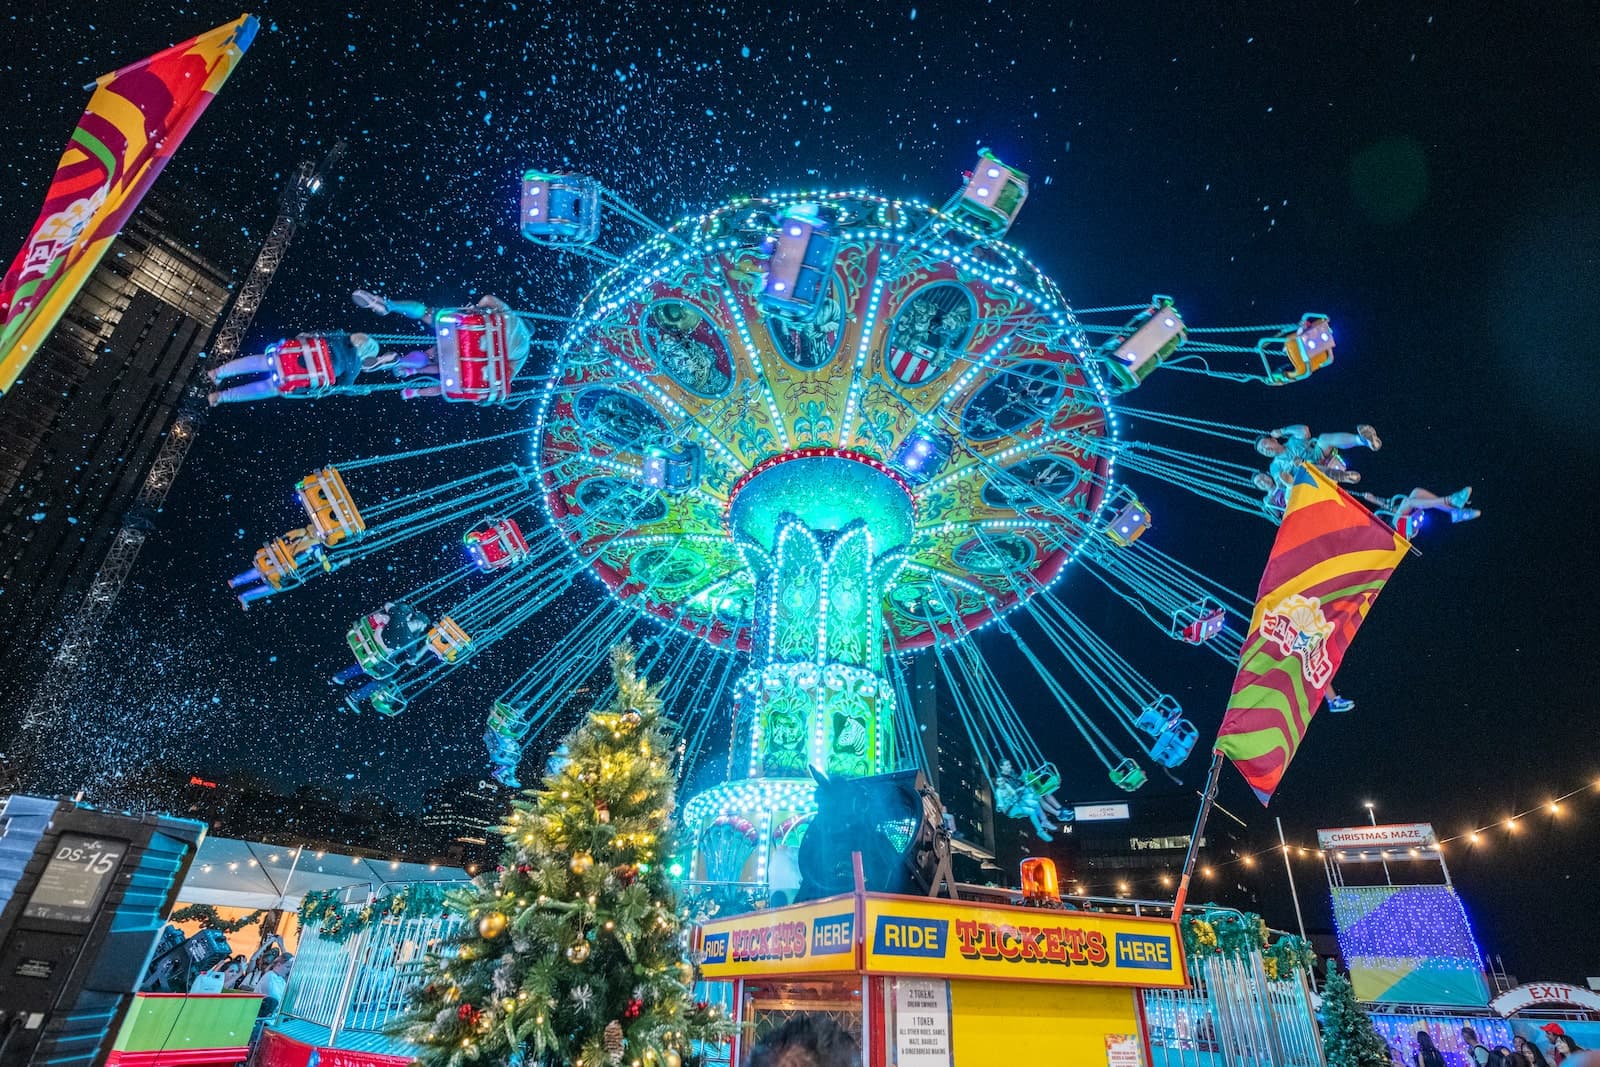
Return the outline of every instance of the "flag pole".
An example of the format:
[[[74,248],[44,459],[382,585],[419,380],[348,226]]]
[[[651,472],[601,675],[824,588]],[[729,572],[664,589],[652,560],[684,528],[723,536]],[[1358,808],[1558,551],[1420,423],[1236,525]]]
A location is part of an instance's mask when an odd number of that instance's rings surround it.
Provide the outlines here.
[[[1173,909],[1173,920],[1179,919],[1185,906],[1198,850],[1207,821],[1216,796],[1224,757],[1222,751],[1214,751],[1202,800],[1188,846]]]
[[[1289,851],[1284,834],[1280,818],[1275,818],[1280,844],[1295,910],[1299,933],[1302,940],[1306,940],[1306,933],[1295,881],[1289,855]]]

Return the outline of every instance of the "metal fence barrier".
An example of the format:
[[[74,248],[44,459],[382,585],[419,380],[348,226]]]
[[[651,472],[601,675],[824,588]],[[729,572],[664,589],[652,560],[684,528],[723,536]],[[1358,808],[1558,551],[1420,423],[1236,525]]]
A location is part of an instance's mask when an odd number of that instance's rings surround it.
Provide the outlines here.
[[[1145,990],[1142,998],[1154,1067],[1326,1067],[1309,989],[1303,972],[1278,981],[1268,981],[1260,952],[1241,957],[1215,956],[1190,962],[1191,988],[1182,990]]]
[[[281,1017],[314,1025],[329,1031],[320,1043],[334,1046],[343,1033],[348,1041],[357,1035],[382,1035],[387,1027],[405,1014],[412,992],[422,984],[422,968],[427,955],[460,930],[466,920],[453,914],[378,919],[342,941],[321,937],[319,926],[303,930]]]

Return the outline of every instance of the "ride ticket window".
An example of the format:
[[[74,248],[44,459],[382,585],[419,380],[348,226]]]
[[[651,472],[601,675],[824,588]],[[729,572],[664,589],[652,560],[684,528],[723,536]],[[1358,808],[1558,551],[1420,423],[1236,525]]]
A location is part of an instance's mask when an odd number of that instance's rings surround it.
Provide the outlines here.
[[[740,1014],[740,1067],[748,1064],[752,1050],[767,1035],[792,1018],[805,1014],[825,1013],[852,1035],[859,1047],[863,1041],[862,993],[859,980],[842,981],[745,981]]]
[[[29,899],[23,915],[32,918],[84,923],[92,921],[114,878],[128,847],[128,842],[73,834],[62,834]]]

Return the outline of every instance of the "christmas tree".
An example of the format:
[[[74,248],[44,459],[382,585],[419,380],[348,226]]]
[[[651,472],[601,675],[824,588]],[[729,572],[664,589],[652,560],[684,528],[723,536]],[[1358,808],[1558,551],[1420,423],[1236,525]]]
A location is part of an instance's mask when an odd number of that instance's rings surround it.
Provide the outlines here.
[[[679,1067],[694,1040],[714,1039],[723,1033],[714,1008],[692,1002],[693,967],[683,960],[680,922],[662,860],[671,853],[667,823],[674,803],[668,728],[654,689],[636,675],[632,650],[624,645],[611,655],[617,694],[609,706],[594,712],[556,749],[540,788],[515,801],[503,827],[507,847],[498,873],[482,875],[450,902],[470,923],[442,954],[431,958],[402,1033],[417,1045],[423,1065],[540,1064],[580,1067]]]
[[[1329,959],[1326,983],[1322,995],[1323,1037],[1328,1067],[1385,1067],[1389,1062],[1386,1044],[1376,1031],[1369,1017],[1356,1001],[1350,980],[1338,971],[1333,961]]]

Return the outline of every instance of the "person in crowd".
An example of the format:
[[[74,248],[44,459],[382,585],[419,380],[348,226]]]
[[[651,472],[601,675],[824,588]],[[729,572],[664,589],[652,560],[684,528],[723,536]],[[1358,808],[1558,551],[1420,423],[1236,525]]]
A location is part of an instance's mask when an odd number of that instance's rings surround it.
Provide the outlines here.
[[[253,987],[253,991],[263,995],[262,1015],[275,1014],[282,1004],[287,990],[287,979],[293,964],[294,956],[289,953],[282,953],[275,957]]]
[[[830,1016],[818,1013],[807,1013],[793,1017],[761,1040],[751,1054],[747,1067],[860,1067],[861,1053],[855,1039]]]
[[[1416,1031],[1418,1049],[1413,1058],[1415,1067],[1447,1067],[1446,1063],[1440,1050],[1434,1045],[1430,1034],[1426,1029]]]
[[[1375,451],[1381,448],[1381,441],[1373,427],[1365,424],[1359,425],[1354,433],[1336,432],[1313,435],[1306,425],[1298,424],[1274,430],[1256,441],[1256,451],[1271,461],[1265,480],[1257,478],[1258,487],[1270,489],[1274,481],[1287,486],[1293,484],[1293,472],[1302,462],[1310,464],[1336,483],[1353,484],[1359,481],[1359,474],[1346,468],[1339,454],[1340,450],[1362,447]]]
[[[1488,1047],[1481,1042],[1475,1030],[1470,1026],[1463,1026],[1460,1031],[1462,1044],[1466,1051],[1470,1062],[1478,1067],[1490,1067],[1493,1057]]]
[[[400,378],[423,377],[427,384],[402,390],[404,399],[441,395],[444,389],[439,383],[441,369],[437,345],[424,349],[414,350],[394,358],[390,365],[393,373]],[[531,349],[531,336],[525,324],[504,301],[494,295],[486,295],[477,302],[476,307],[506,316],[507,331],[513,375],[525,363]],[[364,290],[356,290],[352,295],[356,304],[381,316],[396,314],[433,328],[438,310],[418,301],[392,300]]]
[[[1527,1067],[1552,1067],[1537,1045],[1530,1041],[1519,1033],[1514,1038],[1514,1048],[1516,1053],[1521,1056]]]
[[[277,1015],[283,1005],[287,990],[287,978],[293,965],[294,957],[291,953],[281,952],[274,956],[251,990],[262,995],[262,1001],[250,1038],[250,1045],[254,1048],[267,1021]]]
[[[1363,491],[1361,498],[1374,505],[1375,514],[1397,526],[1416,511],[1435,510],[1447,513],[1453,523],[1470,521],[1482,515],[1479,510],[1467,506],[1471,493],[1470,485],[1445,496],[1441,496],[1421,487],[1415,488],[1408,494],[1401,494],[1385,497]]]
[[[246,960],[243,954],[237,954],[226,961],[222,968],[224,989],[235,989],[244,973],[246,965]]]
[[[214,369],[207,376],[216,389],[207,394],[208,406],[252,401],[283,395],[305,394],[322,395],[319,391],[350,391],[361,374],[394,362],[394,357],[384,358],[377,342],[364,333],[333,332],[325,334],[301,334],[270,348],[267,352],[239,357]],[[225,380],[251,379],[224,386]]]
[[[1584,1050],[1571,1036],[1566,1033],[1560,1024],[1553,1022],[1540,1027],[1548,1036],[1552,1050],[1551,1061],[1554,1067],[1560,1067],[1570,1059],[1574,1059]]]

